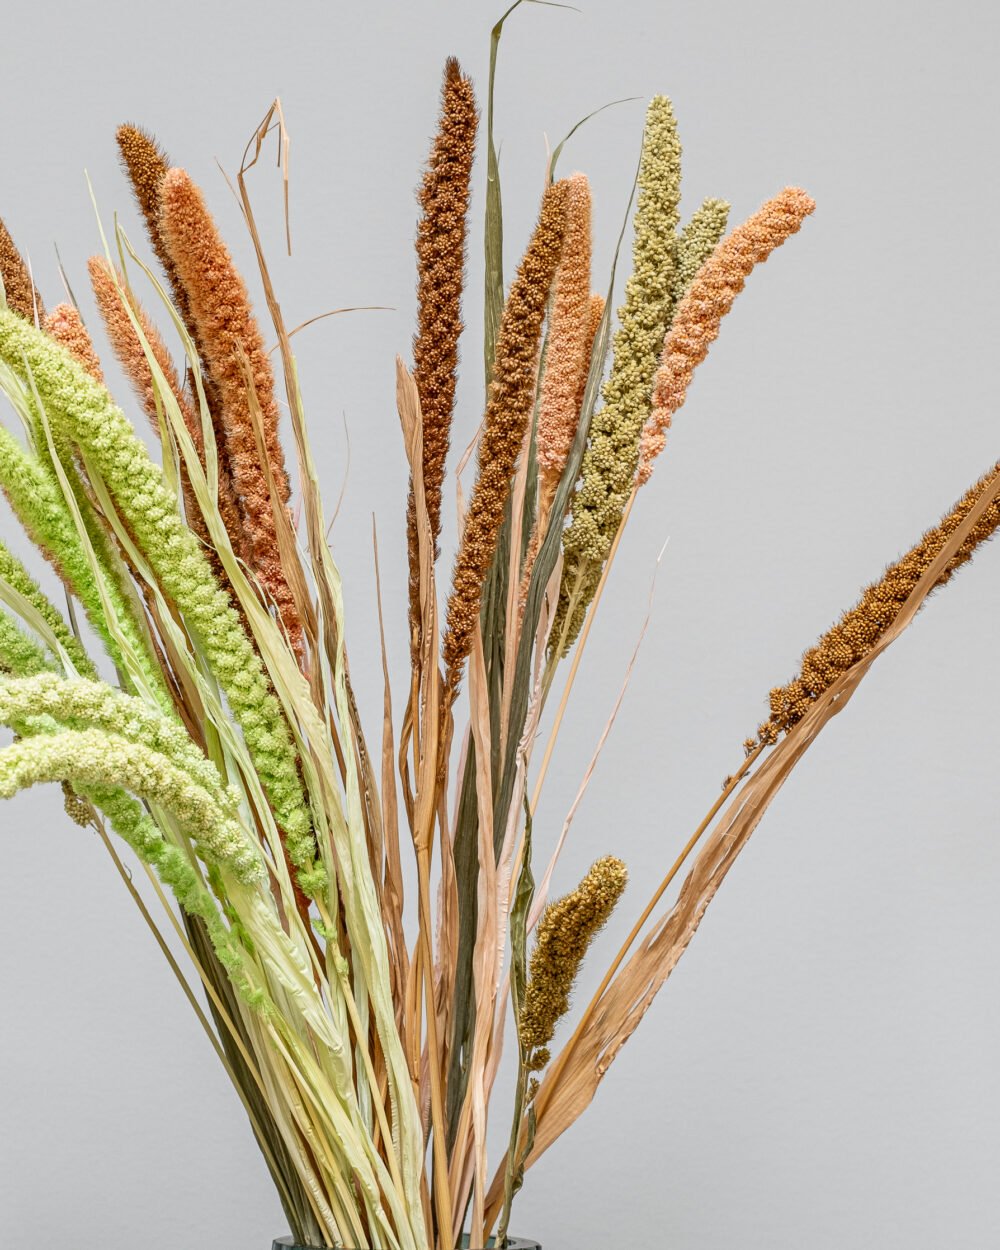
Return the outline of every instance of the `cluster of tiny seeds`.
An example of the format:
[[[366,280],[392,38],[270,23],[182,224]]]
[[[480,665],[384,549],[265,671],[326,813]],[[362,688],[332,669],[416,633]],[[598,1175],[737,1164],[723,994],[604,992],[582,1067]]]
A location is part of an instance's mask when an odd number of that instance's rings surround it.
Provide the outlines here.
[[[108,627],[104,605],[75,524],[51,471],[26,451],[5,428],[0,427],[0,485],[12,508],[32,540],[82,605],[90,622],[118,667],[123,666],[119,648]],[[116,584],[108,580],[106,591],[112,601],[119,630],[128,638],[135,654],[143,655],[146,645]],[[32,328],[15,315],[0,308],[0,356],[15,364],[17,357],[6,354],[7,330],[10,326]]]
[[[454,570],[452,591],[447,605],[447,627],[443,647],[448,689],[453,693],[460,683],[462,668],[470,652],[474,627],[479,614],[484,580],[495,553],[515,465],[523,443],[534,400],[539,339],[546,305],[560,256],[566,224],[567,184],[562,180],[546,188],[536,229],[521,261],[506,302],[496,344],[495,364],[478,452],[477,473]]]
[[[49,664],[44,651],[20,628],[12,616],[4,610],[0,608],[0,673],[7,673],[19,675],[31,675],[44,671]]]
[[[123,372],[128,379],[154,431],[160,435],[160,419],[157,395],[152,370],[142,341],[123,301],[122,292],[126,290],[124,276],[115,273],[105,258],[96,256],[88,262],[91,284],[109,341]],[[130,306],[153,356],[178,405],[183,420],[201,462],[204,467],[204,441],[201,420],[184,393],[170,354],[159,332],[140,303],[131,297]],[[211,551],[209,533],[183,461],[180,468],[187,522],[207,546],[215,575],[221,574],[221,564]],[[218,502],[221,516],[229,534],[240,534],[242,529],[225,462],[220,461]]]
[[[558,482],[576,432],[581,388],[589,364],[591,305],[590,280],[591,258],[591,195],[588,181],[584,174],[575,174],[567,181],[567,208],[565,241],[556,277],[549,321],[547,351],[539,401],[537,433],[537,454],[541,492],[546,495]]]
[[[199,189],[183,169],[169,169],[161,184],[160,230],[177,274],[187,293],[191,317],[198,330],[199,349],[219,392],[229,471],[249,539],[252,569],[275,604],[294,650],[301,652],[302,631],[295,602],[280,559],[270,486],[262,468],[248,386],[248,378],[259,411],[264,452],[280,505],[288,505],[289,486],[279,434],[279,413],[271,364],[244,281],[220,235]]]
[[[706,358],[711,343],[718,337],[720,326],[753,269],[800,229],[806,217],[814,211],[815,203],[803,190],[790,186],[774,197],[718,244],[708,259],[699,268],[693,282],[678,307],[663,346],[662,357],[654,378],[651,411],[641,435],[638,475],[639,485],[649,480],[654,461],[664,447],[672,416],[682,405],[697,366]]]
[[[162,182],[172,163],[154,136],[134,124],[119,125],[116,135],[123,169],[131,185],[137,205],[142,215],[151,246],[167,277],[176,307],[192,338],[196,338],[191,320],[186,290],[177,273],[172,257],[163,237],[160,220]]]
[[[549,1058],[548,1044],[554,1035],[556,1025],[569,1009],[572,988],[591,942],[607,921],[627,884],[627,871],[623,861],[607,855],[593,865],[575,890],[547,906],[538,922],[536,940],[529,964],[529,977],[519,1019],[519,1036],[522,1046],[530,1052],[529,1067],[534,1070],[544,1067]]]
[[[760,744],[772,744],[802,719],[818,698],[844,673],[865,656],[893,624],[916,585],[987,488],[995,490],[1000,461],[965,494],[937,526],[927,531],[914,547],[886,570],[881,579],[867,588],[859,602],[804,655],[798,677],[770,692],[770,717],[759,727],[756,737],[748,739],[744,745],[749,753]],[[993,499],[934,585],[935,591],[948,582],[958,568],[969,561],[977,548],[993,536],[1000,524],[1000,498]]]
[[[96,669],[83,647],[62,616],[41,590],[37,583],[22,563],[9,550],[0,540],[0,578],[31,604],[45,622],[69,657],[80,676],[96,677]],[[11,666],[11,671],[19,673],[18,669]]]
[[[240,881],[251,883],[264,878],[264,865],[239,823],[225,813],[212,795],[163,755],[101,729],[63,731],[20,739],[0,753],[0,798],[9,798],[21,790],[39,783],[68,781],[73,787],[98,785],[126,789],[144,799],[164,805],[181,820],[206,856],[229,867]],[[0,683],[0,697],[5,687]]]
[[[29,716],[45,715],[76,728],[89,727],[98,728],[144,746],[170,759],[199,785],[211,793],[221,808],[233,816],[238,812],[238,799],[234,791],[223,785],[218,770],[195,745],[179,721],[165,717],[138,698],[126,694],[100,681],[83,679],[64,679],[50,671],[26,680],[4,683],[0,688],[0,717],[7,723]]]
[[[199,640],[244,734],[250,753],[286,838],[290,855],[304,888],[313,891],[323,888],[324,871],[314,863],[315,848],[290,733],[258,657],[241,626],[228,595],[217,584],[198,540],[184,523],[161,474],[126,419],[107,394],[61,349],[20,319],[0,313],[0,353],[15,369],[29,368],[51,418],[63,423],[65,436],[82,447],[92,457],[120,511],[168,597],[172,599]]]
[[[446,63],[439,122],[419,196],[421,214],[416,241],[418,279],[417,298],[417,332],[413,342],[414,378],[421,404],[424,490],[431,533],[436,544],[440,532],[442,490],[455,398],[459,339],[462,331],[461,300],[464,282],[467,222],[478,115],[472,81],[462,73],[458,61],[451,57]],[[414,495],[411,487],[407,510],[407,535],[410,573],[410,632],[415,637],[419,619],[419,559]]]
[[[98,382],[104,382],[102,367],[91,338],[76,307],[66,302],[57,305],[48,312],[43,323],[45,331],[57,342],[73,355],[81,365]]]
[[[37,309],[39,319],[44,318],[45,310],[40,297],[32,282],[29,270],[1,218],[0,221],[0,269],[7,306],[21,317],[34,323]]]
[[[676,234],[679,218],[681,149],[673,109],[668,97],[658,96],[651,101],[647,113],[638,180],[639,196],[635,218],[632,271],[619,313],[620,327],[615,335],[612,369],[603,389],[604,406],[594,414],[581,470],[581,479],[571,503],[571,521],[563,540],[565,559],[559,600],[551,637],[563,640],[564,651],[574,642],[600,578],[601,570],[617,531],[634,482],[640,432],[648,416],[653,376],[671,315],[674,287]]]
[[[673,300],[675,308],[686,294],[699,270],[711,254],[724,235],[728,221],[730,205],[722,199],[707,198],[692,216],[678,237],[676,266],[674,277]]]

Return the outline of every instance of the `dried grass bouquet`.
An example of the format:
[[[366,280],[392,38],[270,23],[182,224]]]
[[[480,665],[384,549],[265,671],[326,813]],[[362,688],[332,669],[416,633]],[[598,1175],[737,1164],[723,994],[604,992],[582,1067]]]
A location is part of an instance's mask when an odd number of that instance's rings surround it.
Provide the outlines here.
[[[671,103],[665,95],[648,104],[633,195],[630,275],[617,309],[614,275],[591,273],[591,185],[584,174],[559,171],[561,146],[553,151],[535,225],[509,282],[502,273],[501,190],[491,111],[497,46],[502,23],[494,31],[484,127],[471,79],[450,59],[444,71],[439,120],[419,192],[418,319],[409,363],[396,360],[400,450],[411,472],[394,532],[409,557],[408,619],[382,621],[385,694],[381,724],[362,726],[348,656],[356,644],[380,658],[378,637],[353,639],[313,459],[291,335],[282,318],[247,190],[247,171],[287,135],[275,105],[251,139],[235,184],[258,259],[266,322],[254,308],[203,193],[157,140],[132,124],[117,134],[123,170],[147,227],[140,249],[117,223],[89,265],[99,337],[73,301],[47,310],[11,235],[0,225],[0,386],[11,418],[0,428],[0,482],[11,512],[65,590],[65,603],[44,594],[34,574],[0,542],[0,720],[13,736],[0,752],[0,796],[42,783],[61,785],[69,818],[96,833],[157,938],[245,1108],[298,1245],[450,1250],[503,1239],[525,1174],[585,1109],[687,946],[717,890],[774,797],[826,723],[844,707],[881,652],[1000,524],[1000,470],[995,465],[810,648],[771,704],[707,814],[650,895],[632,901],[635,923],[618,951],[599,951],[606,972],[567,1022],[576,975],[626,888],[626,867],[616,855],[599,859],[569,894],[553,898],[551,884],[574,811],[561,829],[532,822],[602,592],[639,491],[647,486],[696,372],[751,272],[803,227],[815,206],[804,190],[781,189],[744,223],[728,228],[728,204],[709,198],[683,220],[680,208],[681,144]],[[453,432],[471,179],[478,146],[486,163],[484,342],[488,387],[481,425]],[[458,545],[446,558],[439,549],[450,467],[464,475]],[[407,680],[390,680],[384,631],[404,631],[410,642]],[[115,357],[133,393],[119,400],[105,388],[100,357]],[[502,1060],[517,1069],[513,1105],[495,1106],[492,1096]],[[510,1126],[504,1158],[487,1160],[489,1116]],[[149,876],[140,891],[126,861]]]

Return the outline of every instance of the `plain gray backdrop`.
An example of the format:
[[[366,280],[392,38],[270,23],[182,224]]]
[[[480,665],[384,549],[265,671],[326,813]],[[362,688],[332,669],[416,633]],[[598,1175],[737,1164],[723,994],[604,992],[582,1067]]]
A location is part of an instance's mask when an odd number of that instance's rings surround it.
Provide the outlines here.
[[[650,626],[624,706],[577,821],[556,884],[567,889],[599,853],[621,853],[633,871],[628,902],[586,970],[584,987],[733,768],[774,684],[792,676],[800,652],[998,457],[996,337],[1000,313],[995,5],[981,3],[582,0],[581,12],[525,5],[508,23],[496,93],[510,272],[534,216],[547,151],[581,116],[610,101],[639,96],[592,119],[567,146],[563,168],[587,171],[595,194],[595,269],[604,281],[637,156],[644,100],[658,91],[673,97],[684,145],[686,215],[708,194],[730,198],[735,222],[789,182],[808,188],[817,214],[747,285],[677,419],[664,460],[638,502],[580,678],[535,836],[553,838],[616,695],[644,615],[655,557],[668,537]],[[650,1245],[677,1250],[976,1250],[999,1245],[1000,1075],[998,772],[1000,549],[985,548],[890,650],[798,768],[713,904],[689,952],[583,1118],[527,1178],[513,1230],[559,1247]],[[304,390],[330,511],[345,488],[332,543],[346,581],[352,666],[370,727],[381,714],[370,525],[377,515],[397,698],[405,677],[404,461],[394,409],[393,355],[408,354],[414,315],[414,192],[434,125],[442,61],[456,53],[485,96],[488,40],[501,0],[444,3],[178,0],[159,5],[104,1],[4,6],[0,208],[51,304],[62,294],[54,246],[91,321],[84,260],[100,246],[83,170],[107,225],[116,210],[137,242],[142,234],[115,159],[113,128],[126,118],[147,125],[202,184],[246,273],[253,258],[226,180],[273,96],[281,96],[291,136],[292,258],[282,254],[279,178],[270,165],[252,180],[282,306],[291,326],[338,306],[387,305],[318,322],[296,338]],[[237,1101],[99,843],[64,819],[57,791],[33,792],[0,809],[0,1228],[8,1243],[128,1250],[265,1250],[283,1218]],[[481,164],[474,207],[465,357],[456,440],[464,446],[481,414]],[[508,1125],[505,1086],[492,1120],[498,1144]]]

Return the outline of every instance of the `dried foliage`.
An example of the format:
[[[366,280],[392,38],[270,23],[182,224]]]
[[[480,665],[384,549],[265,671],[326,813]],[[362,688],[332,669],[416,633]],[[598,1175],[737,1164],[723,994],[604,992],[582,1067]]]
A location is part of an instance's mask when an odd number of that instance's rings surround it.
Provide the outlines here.
[[[573,892],[549,904],[561,853],[625,694],[635,656],[561,830],[541,818],[539,804],[582,663],[586,642],[637,495],[695,373],[750,271],[799,228],[814,206],[806,193],[789,188],[723,239],[729,206],[707,199],[680,230],[680,143],[667,97],[651,102],[642,141],[632,260],[606,378],[617,249],[606,296],[591,294],[591,187],[582,173],[548,186],[517,272],[504,288],[504,219],[492,108],[499,39],[515,5],[493,30],[486,108],[485,306],[483,344],[489,386],[447,602],[439,603],[441,519],[453,422],[476,109],[472,84],[453,59],[445,65],[440,118],[420,193],[417,327],[412,374],[396,360],[396,398],[410,483],[407,502],[409,674],[399,712],[380,592],[378,646],[385,688],[373,753],[350,681],[349,624],[311,446],[295,356],[251,200],[248,181],[272,139],[287,180],[288,135],[278,100],[251,136],[235,181],[271,323],[264,331],[203,194],[144,130],[121,126],[118,148],[174,306],[119,227],[89,272],[107,340],[158,443],[154,453],[103,384],[96,351],[75,308],[61,304],[46,318],[11,237],[0,227],[0,388],[15,417],[0,426],[0,488],[71,607],[64,615],[8,546],[0,541],[0,721],[15,739],[0,749],[0,796],[51,783],[71,822],[94,831],[159,944],[240,1097],[298,1245],[434,1250],[501,1243],[526,1172],[580,1115],[689,944],[719,886],[797,762],[922,605],[1000,526],[999,463],[806,654],[797,677],[771,693],[771,711],[737,769],[643,907],[586,1003],[571,1003],[579,971],[626,884],[622,860],[602,857]],[[505,1038],[517,1035],[507,1154],[490,1161],[487,1148]],[[298,471],[295,515],[279,426],[286,405]],[[554,716],[547,703],[563,658],[577,640]],[[183,344],[175,365],[162,334],[174,328]],[[412,850],[416,899],[404,862]]]

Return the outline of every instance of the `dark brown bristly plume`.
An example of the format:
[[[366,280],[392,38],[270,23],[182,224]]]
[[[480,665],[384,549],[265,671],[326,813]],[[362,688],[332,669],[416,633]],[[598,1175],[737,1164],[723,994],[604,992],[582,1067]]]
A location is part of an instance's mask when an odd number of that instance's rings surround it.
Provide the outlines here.
[[[126,123],[118,127],[116,137],[123,169],[131,185],[137,205],[143,217],[150,244],[168,279],[175,305],[189,332],[194,336],[186,293],[163,237],[160,221],[163,179],[171,166],[170,158],[154,136],[137,125]]]
[[[40,297],[32,282],[29,270],[2,219],[0,219],[0,270],[8,307],[31,323],[35,323],[36,307],[40,323],[44,319],[45,310]]]
[[[539,340],[546,304],[560,257],[566,226],[567,184],[565,180],[549,185],[543,198],[538,222],[509,292],[498,333],[494,366],[478,453],[477,474],[460,543],[447,610],[447,627],[443,647],[448,691],[454,695],[471,648],[474,626],[479,613],[484,580],[495,553],[516,461],[523,442],[534,401]]]
[[[424,489],[430,526],[436,548],[441,526],[442,489],[454,406],[459,340],[462,330],[461,303],[464,281],[467,219],[478,116],[472,81],[463,74],[456,58],[449,58],[445,66],[439,122],[419,196],[421,214],[416,241],[418,268],[418,326],[413,345],[414,378],[421,403]],[[411,640],[415,654],[419,644],[419,566],[415,501],[411,483],[407,512],[407,536],[410,574],[409,597]]]
[[[886,570],[881,579],[867,588],[859,602],[804,655],[799,675],[787,684],[770,691],[771,716],[759,727],[757,737],[746,740],[745,746],[750,752],[760,744],[771,744],[801,720],[817,698],[858,661],[863,659],[892,625],[920,579],[990,485],[995,486],[1000,470],[1000,462],[971,487],[939,524],[926,532],[914,547]],[[1000,525],[1000,498],[994,498],[967,536],[934,585],[935,591],[947,583],[958,568],[969,561],[978,547],[993,536]]]

